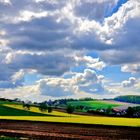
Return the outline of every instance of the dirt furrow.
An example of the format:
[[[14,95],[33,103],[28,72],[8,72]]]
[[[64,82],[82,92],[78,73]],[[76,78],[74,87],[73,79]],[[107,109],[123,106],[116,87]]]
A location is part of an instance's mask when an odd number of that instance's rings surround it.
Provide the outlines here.
[[[14,136],[19,137],[26,137],[32,140],[58,139],[62,140],[69,139],[77,139],[90,140],[94,139],[94,140],[98,139],[102,140],[117,140],[121,139],[134,140],[139,140],[140,138],[139,131],[140,133],[140,128],[132,127],[105,126],[101,125],[90,125],[78,124],[58,123],[43,122],[23,121],[16,121],[4,120],[0,120],[0,135]]]

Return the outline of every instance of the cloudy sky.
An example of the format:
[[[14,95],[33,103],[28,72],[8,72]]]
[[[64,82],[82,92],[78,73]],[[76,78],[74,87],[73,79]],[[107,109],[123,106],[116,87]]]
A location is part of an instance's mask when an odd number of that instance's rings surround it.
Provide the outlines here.
[[[126,95],[131,94],[136,95],[140,95],[140,11],[140,0],[21,0],[0,0],[0,97],[13,98],[20,98],[24,100],[33,100],[40,101],[49,99],[64,98],[81,98],[85,97],[100,98],[111,98],[120,95]]]

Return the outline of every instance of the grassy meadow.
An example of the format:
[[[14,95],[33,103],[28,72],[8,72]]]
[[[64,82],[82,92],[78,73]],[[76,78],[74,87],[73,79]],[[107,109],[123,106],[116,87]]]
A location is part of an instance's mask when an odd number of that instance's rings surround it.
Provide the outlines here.
[[[93,110],[102,109],[107,109],[109,107],[111,108],[123,105],[120,103],[120,104],[113,102],[115,103],[108,101],[98,100],[94,100],[92,101],[71,101],[67,103],[76,107],[76,108],[80,106],[84,106],[85,107],[81,110],[84,112],[86,112],[88,108],[89,109],[95,109]]]

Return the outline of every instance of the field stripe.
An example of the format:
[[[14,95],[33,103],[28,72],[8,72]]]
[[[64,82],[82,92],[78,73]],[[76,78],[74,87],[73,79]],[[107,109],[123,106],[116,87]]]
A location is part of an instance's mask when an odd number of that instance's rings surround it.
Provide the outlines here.
[[[17,120],[21,120],[36,121],[53,122],[71,123],[90,124],[95,124],[108,125],[123,126],[127,126],[140,127],[140,119],[132,118],[124,118],[108,117],[99,117],[83,116],[78,116],[78,114],[76,118],[76,116],[62,117],[46,117],[30,116],[0,116],[0,119]]]

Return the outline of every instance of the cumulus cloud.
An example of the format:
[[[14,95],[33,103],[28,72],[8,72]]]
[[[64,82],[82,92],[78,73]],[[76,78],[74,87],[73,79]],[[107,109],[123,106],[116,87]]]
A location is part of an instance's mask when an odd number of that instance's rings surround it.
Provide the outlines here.
[[[24,10],[26,11],[21,11],[20,13],[20,17],[16,19],[18,23],[19,20],[19,22],[22,21],[29,21],[35,18],[38,18],[47,17],[47,12],[43,11],[45,12],[37,12],[37,13],[30,11],[28,11]]]
[[[0,87],[3,88],[21,86],[24,81],[24,76],[30,71],[34,70],[37,74],[41,74],[43,76],[49,76],[49,82],[46,78],[39,81],[39,91],[45,95],[55,96],[55,91],[58,91],[58,95],[70,95],[76,92],[93,93],[98,93],[109,92],[103,85],[103,76],[97,74],[93,69],[101,72],[108,65],[122,65],[121,71],[126,72],[130,72],[134,73],[139,72],[139,66],[140,56],[139,58],[140,43],[138,35],[140,34],[140,5],[139,0],[130,0],[121,5],[114,13],[113,11],[119,1],[117,0],[111,1],[113,0],[67,0],[29,0],[0,0],[0,45]],[[85,70],[84,72],[74,74],[71,78],[66,79],[61,76],[66,73],[72,70],[70,69],[78,66],[84,66]],[[100,58],[94,58],[86,54],[92,52],[97,52]],[[134,79],[130,79],[123,85],[132,85]],[[85,52],[81,55],[76,55],[76,52],[81,52]],[[49,93],[46,92],[48,89]]]
[[[5,23],[3,19],[2,22],[7,31],[8,35],[5,37],[9,39],[9,46],[14,49],[21,50],[19,49],[30,50],[39,50],[60,49],[64,48],[81,49],[101,50],[105,50],[112,49],[112,45],[113,43],[113,48],[117,49],[123,45],[124,47],[129,44],[131,49],[132,43],[128,43],[124,37],[123,41],[119,34],[126,36],[130,38],[131,42],[137,38],[131,39],[134,36],[130,34],[133,31],[129,29],[136,29],[140,26],[137,24],[138,27],[135,26],[135,24],[140,22],[135,22],[136,21],[134,18],[139,18],[139,5],[138,1],[129,1],[122,6],[116,13],[109,17],[105,17],[105,12],[104,8],[103,11],[95,8],[98,7],[102,7],[112,10],[118,1],[113,1],[109,0],[105,1],[81,1],[83,0],[75,1],[67,1],[69,2],[61,1],[62,2],[54,1],[33,1],[28,2],[25,0],[17,7],[13,1],[13,6],[9,9],[13,11],[4,16],[13,20],[13,24],[8,20],[10,23]],[[54,9],[50,11],[50,10],[42,6],[42,2],[46,7],[48,4],[53,6],[57,5],[61,5],[61,7]],[[97,16],[99,19],[101,14],[101,20],[103,17],[103,22],[101,23],[98,21]],[[129,19],[133,19],[132,23],[129,23]],[[124,31],[128,29],[127,36]],[[15,23],[14,20],[20,21],[19,23]],[[134,35],[137,30],[133,30]],[[85,12],[83,9],[86,7]],[[93,11],[89,8],[92,7]],[[15,12],[13,8],[13,7],[15,7]],[[33,8],[30,7],[37,7]]]
[[[140,73],[140,64],[138,63],[134,64],[126,64],[121,67],[121,71],[124,72],[136,73]]]
[[[109,51],[107,50],[103,51],[101,54],[102,59],[109,63],[114,65],[119,64],[132,64],[136,63],[140,61],[140,58],[138,53],[140,48],[140,42],[138,36],[137,36],[140,32],[139,27],[140,29],[140,13],[139,11],[140,5],[139,1],[135,0],[133,1],[129,1],[122,6],[117,13],[116,13],[112,16],[106,19],[105,20],[105,24],[107,28],[102,28],[104,29],[102,30],[107,29],[108,32],[106,32],[108,37],[112,40],[112,47]]]
[[[88,19],[83,19],[81,14],[79,16],[73,11],[77,10],[80,3],[82,4],[86,2],[83,1],[79,1],[79,5],[77,1],[70,1],[66,2],[62,1],[61,2],[55,1],[36,1],[41,4],[43,2],[47,7],[47,4],[51,4],[52,6],[57,5],[64,5],[58,9],[48,10],[47,8],[43,7],[34,1],[26,2],[28,1],[24,0],[19,5],[12,1],[12,7],[8,7],[8,11],[7,9],[1,11],[1,22],[6,29],[8,35],[4,37],[9,39],[9,46],[14,49],[39,50],[40,48],[43,50],[53,49],[70,48],[78,49],[83,48],[98,49],[96,50],[105,49],[106,45],[100,41],[99,31],[102,35],[101,30],[103,28],[99,22],[94,19],[91,21]],[[94,1],[87,1],[87,3],[94,5],[95,7],[98,5],[104,5],[103,1],[98,2]],[[97,16],[98,15],[97,9],[93,8],[95,12],[91,14]],[[105,3],[115,3],[109,0]],[[7,14],[2,12],[6,10]],[[103,14],[102,11],[99,12]],[[88,38],[88,43],[86,42]]]
[[[11,78],[14,84],[18,85],[20,82],[20,84],[24,81],[24,77],[25,73],[21,68],[21,70],[17,72],[13,75],[12,76]]]
[[[34,85],[30,85],[32,86],[25,86],[19,87],[12,89],[14,88],[5,89],[1,88],[0,93],[0,97],[5,98],[9,98],[13,99],[15,98],[19,98],[26,101],[28,99],[32,99],[30,100],[34,101],[32,100],[39,101],[43,98],[40,96],[39,97],[38,88],[38,87]]]
[[[77,65],[84,65],[88,68],[91,68],[97,70],[101,70],[107,65],[102,61],[98,59],[100,58],[94,58],[90,56],[82,56],[84,57],[80,56],[76,56],[75,59],[75,60],[77,63]]]
[[[122,86],[125,87],[130,87],[134,86],[137,82],[136,78],[134,77],[130,77],[128,80],[122,81]]]
[[[72,58],[66,57],[60,54],[49,54],[47,55],[26,55],[21,58],[21,59],[23,66],[21,67],[29,68],[36,69],[39,73],[49,75],[62,75],[62,74],[70,69],[72,62]],[[16,60],[19,61],[16,63],[20,63],[20,61]]]
[[[74,73],[72,77],[70,78],[66,78],[66,79],[62,77],[60,78],[56,77],[52,78],[48,77],[44,79],[38,80],[39,90],[42,95],[45,95],[55,97],[67,96],[74,95],[81,93],[90,93],[91,95],[95,93],[98,93],[103,94],[105,91],[103,84],[103,82],[102,82],[104,78],[102,75],[97,75],[95,71],[94,70],[86,69],[85,69],[83,73]]]
[[[61,75],[65,72],[69,70],[73,62],[73,59],[63,55],[59,53],[49,54],[51,53],[45,54],[38,54],[22,53],[18,53],[14,55],[16,56],[10,56],[13,54],[7,54],[5,58],[5,67],[8,67],[16,71],[17,70],[22,69],[20,68],[27,69],[33,69],[37,71],[38,73],[46,75]]]
[[[107,63],[111,65],[127,64],[134,64],[139,62],[140,58],[139,53],[137,49],[135,50],[134,51],[132,47],[132,51],[130,48],[129,51],[125,50],[121,49],[123,50],[109,50],[103,51],[99,54],[101,54],[101,58]]]
[[[2,52],[1,50],[0,61],[1,66],[0,69],[0,82],[1,80],[0,86],[4,88],[8,88],[19,86],[21,86],[24,81],[24,76],[28,73],[34,70],[35,72],[36,70],[36,74],[45,75],[56,76],[60,76],[69,71],[71,67],[75,65],[75,61],[72,56],[72,54],[68,56],[64,56],[63,53],[60,52],[50,53],[51,52],[45,53],[46,52],[42,53],[24,52],[18,51],[20,52],[15,52],[8,50],[3,50]]]
[[[75,9],[74,7],[74,11],[75,15],[80,17],[89,19],[90,20],[103,21],[104,17],[110,13],[115,5],[116,5],[118,0],[113,0],[115,1],[109,0],[105,0],[107,1],[101,0],[85,0],[87,1],[83,0],[79,0],[76,4]]]
[[[0,3],[5,4],[11,4],[11,1],[9,0],[0,0]]]
[[[73,88],[72,90],[69,83],[69,80],[67,80],[60,78],[50,78],[48,79],[40,80],[39,83],[39,90],[42,96],[43,95],[54,97],[58,97],[67,96],[75,93],[72,92]]]
[[[97,76],[96,72],[94,70],[86,69],[85,70],[83,74],[77,74],[75,78],[75,79],[77,83],[78,86],[79,84],[79,89],[85,92],[90,93],[94,93],[103,94],[105,90],[102,83],[102,78]]]

